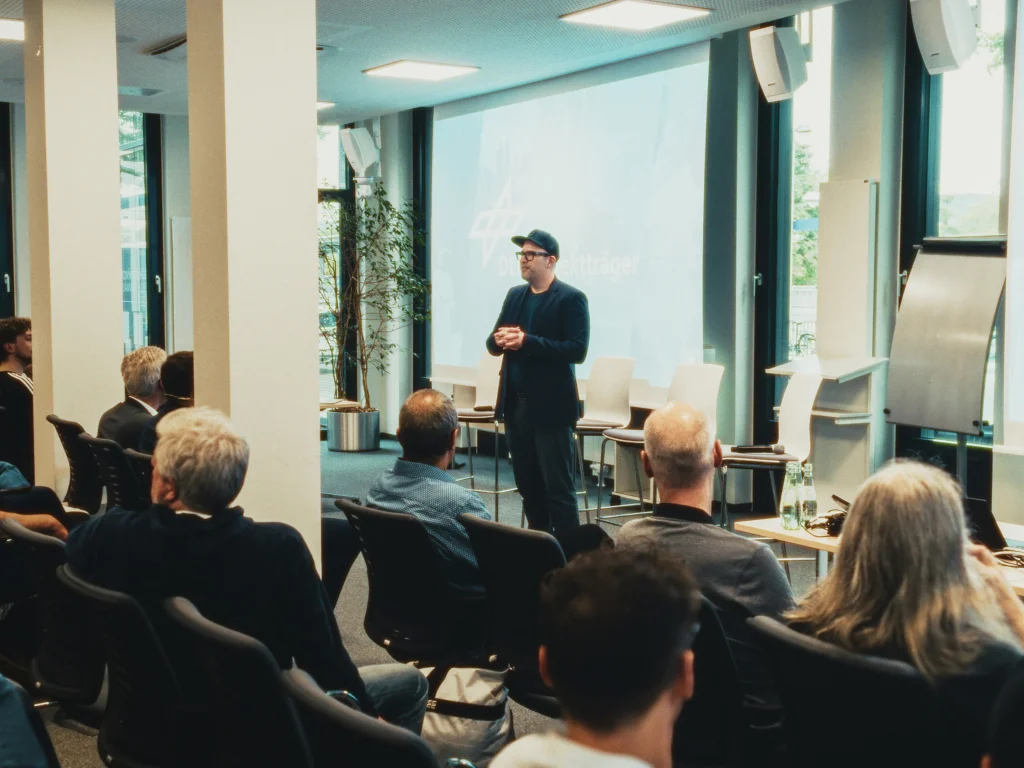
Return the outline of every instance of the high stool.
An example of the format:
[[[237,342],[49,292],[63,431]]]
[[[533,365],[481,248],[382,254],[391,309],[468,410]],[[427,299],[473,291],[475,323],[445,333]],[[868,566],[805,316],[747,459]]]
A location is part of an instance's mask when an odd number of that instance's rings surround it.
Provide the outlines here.
[[[498,520],[500,498],[502,494],[516,492],[516,487],[501,489],[499,485],[499,440],[502,428],[496,418],[494,406],[497,399],[501,367],[503,358],[493,356],[485,352],[481,358],[477,374],[475,407],[457,409],[459,425],[465,425],[467,432],[467,450],[469,477],[459,478],[459,482],[469,480],[471,488],[481,494],[493,495],[495,499],[495,520]],[[472,432],[484,424],[493,425],[495,438],[494,455],[494,490],[477,488],[475,481]]]
[[[710,431],[714,435],[717,418],[717,403],[724,366],[711,364],[683,364],[676,367],[666,401],[691,404],[705,415]],[[608,441],[630,449],[638,491],[639,502],[620,504],[606,509],[629,509],[639,507],[638,512],[603,515],[600,493],[598,497],[596,523],[607,522],[614,525],[622,525],[611,520],[615,518],[637,516],[645,514],[642,489],[644,484],[639,467],[639,458],[636,451],[643,447],[643,429],[614,429],[605,431],[601,449],[599,477],[599,488],[603,487],[604,454]],[[652,484],[651,506],[655,504],[656,490]],[[719,484],[723,482],[719,474]]]
[[[590,511],[583,457],[585,437],[603,436],[606,430],[628,427],[631,418],[629,393],[635,362],[634,358],[614,357],[602,357],[596,359],[587,381],[585,397],[585,418],[581,418],[574,427],[578,467],[583,491],[577,493],[583,496],[587,519],[590,524]],[[599,497],[602,489],[598,487]]]

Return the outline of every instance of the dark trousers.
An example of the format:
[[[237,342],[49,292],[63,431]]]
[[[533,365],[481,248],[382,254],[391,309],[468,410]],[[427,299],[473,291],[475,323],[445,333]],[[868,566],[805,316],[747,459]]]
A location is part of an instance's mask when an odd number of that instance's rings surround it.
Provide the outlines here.
[[[507,405],[505,426],[515,479],[530,529],[549,531],[559,538],[579,526],[579,520],[573,470],[574,453],[572,428],[568,425],[550,426],[536,423],[530,416],[525,399],[517,399]]]
[[[327,591],[332,607],[336,606],[348,574],[355,560],[360,553],[360,546],[358,538],[346,518],[340,515],[323,516],[321,533],[322,551],[322,581]]]

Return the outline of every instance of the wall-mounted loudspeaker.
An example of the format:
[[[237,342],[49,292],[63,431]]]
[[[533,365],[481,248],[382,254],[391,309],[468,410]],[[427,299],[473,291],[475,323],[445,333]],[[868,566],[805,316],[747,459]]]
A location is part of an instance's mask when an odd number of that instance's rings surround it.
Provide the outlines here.
[[[977,34],[975,17],[969,0],[910,0],[910,5],[915,35],[929,74],[937,74],[957,69],[973,54],[977,46]]]
[[[768,26],[750,31],[749,35],[752,58],[757,78],[767,101],[775,102],[791,98],[796,90],[807,80],[806,56],[797,28]]]
[[[365,127],[358,127],[353,129],[342,129],[340,135],[346,158],[351,166],[356,177],[361,178],[366,177],[367,171],[379,158],[379,153],[373,137]]]

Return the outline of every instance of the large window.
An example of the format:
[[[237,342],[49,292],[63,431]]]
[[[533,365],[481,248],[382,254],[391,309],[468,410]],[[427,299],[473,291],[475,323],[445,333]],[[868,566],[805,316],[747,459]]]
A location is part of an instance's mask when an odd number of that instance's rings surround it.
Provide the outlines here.
[[[944,237],[1000,234],[1000,190],[1002,173],[1004,134],[1004,93],[1005,83],[1004,48],[1006,17],[1006,0],[978,0],[980,19],[978,50],[960,69],[941,75],[941,98],[939,160],[936,178],[939,212],[935,234]]]
[[[127,352],[150,343],[149,326],[149,281],[147,227],[147,174],[143,114],[138,112],[121,111],[119,117],[122,262],[123,276],[123,332],[124,350]]]
[[[317,132],[319,205],[318,210],[319,317],[319,352],[320,396],[322,403],[343,397],[347,388],[343,373],[337,367],[340,338],[338,323],[340,316],[343,281],[342,245],[340,237],[341,202],[350,194],[346,161],[340,140],[340,125],[320,125]]]
[[[801,14],[796,21],[810,53],[807,81],[795,94],[792,100],[792,198],[791,203],[789,319],[788,341],[790,358],[813,355],[816,347],[818,224],[820,184],[828,179],[832,49],[832,7]]]

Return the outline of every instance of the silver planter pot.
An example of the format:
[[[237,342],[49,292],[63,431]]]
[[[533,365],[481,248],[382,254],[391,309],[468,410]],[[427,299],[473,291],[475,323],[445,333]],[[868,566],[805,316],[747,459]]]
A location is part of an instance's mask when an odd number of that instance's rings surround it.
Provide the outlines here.
[[[376,451],[380,446],[379,411],[374,410],[369,412],[349,411],[328,411],[326,415],[327,420],[328,446],[329,451],[345,452]]]

